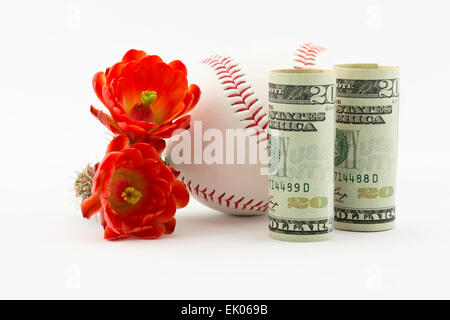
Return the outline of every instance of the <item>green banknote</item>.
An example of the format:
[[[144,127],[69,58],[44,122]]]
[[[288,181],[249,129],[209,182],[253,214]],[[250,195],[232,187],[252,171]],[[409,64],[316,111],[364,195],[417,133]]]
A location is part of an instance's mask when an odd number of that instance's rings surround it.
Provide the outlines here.
[[[332,237],[333,227],[333,196],[334,192],[333,181],[334,158],[335,122],[336,77],[335,72],[327,70],[302,69],[304,70],[275,70],[270,72],[269,79],[269,152],[270,156],[269,171],[269,236],[275,239],[290,241],[312,241],[325,240]]]
[[[399,100],[399,67],[383,67],[376,64],[349,64],[335,66],[337,80],[335,162],[334,182],[335,186],[335,228],[354,231],[378,231],[394,228],[395,212],[397,149],[398,114]]]

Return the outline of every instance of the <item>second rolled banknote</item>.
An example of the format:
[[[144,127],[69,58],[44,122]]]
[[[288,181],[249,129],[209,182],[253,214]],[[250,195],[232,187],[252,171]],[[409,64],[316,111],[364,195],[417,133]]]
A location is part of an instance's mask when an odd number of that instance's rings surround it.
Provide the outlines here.
[[[338,229],[357,231],[378,231],[394,228],[395,212],[397,150],[397,141],[399,101],[399,67],[385,67],[374,64],[347,64],[335,66],[337,77],[336,126],[335,177],[335,224]]]
[[[269,150],[270,156],[269,175],[269,236],[275,239],[290,241],[312,241],[325,240],[332,237],[333,225],[333,181],[334,159],[335,115],[336,79],[335,72],[328,70],[304,69],[300,70],[275,70],[270,72],[269,79]]]

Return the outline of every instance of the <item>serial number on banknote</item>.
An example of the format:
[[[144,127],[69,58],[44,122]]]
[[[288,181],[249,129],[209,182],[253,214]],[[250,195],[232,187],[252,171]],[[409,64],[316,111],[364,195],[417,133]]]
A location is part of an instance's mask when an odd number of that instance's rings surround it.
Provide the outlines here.
[[[357,174],[335,171],[334,174],[334,180],[339,182],[356,183],[378,183],[379,179],[378,174],[374,173],[364,174]]]
[[[276,180],[270,179],[269,180],[269,185],[272,190],[282,191],[283,192],[309,192],[310,187],[308,183],[301,183],[281,182]]]

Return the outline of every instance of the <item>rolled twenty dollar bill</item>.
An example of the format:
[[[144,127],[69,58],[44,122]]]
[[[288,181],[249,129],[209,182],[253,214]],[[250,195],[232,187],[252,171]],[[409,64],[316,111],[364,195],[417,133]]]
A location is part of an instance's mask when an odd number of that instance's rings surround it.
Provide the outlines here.
[[[395,212],[397,150],[398,113],[399,101],[399,67],[385,67],[374,64],[345,64],[335,66],[337,81],[335,158],[334,180],[335,184],[335,225],[337,229],[356,231],[378,231],[394,228]]]
[[[297,70],[275,70],[270,72],[269,79],[269,201],[269,236],[275,239],[290,241],[317,241],[331,238],[333,230],[333,188],[335,118],[336,76],[333,70],[299,69]]]

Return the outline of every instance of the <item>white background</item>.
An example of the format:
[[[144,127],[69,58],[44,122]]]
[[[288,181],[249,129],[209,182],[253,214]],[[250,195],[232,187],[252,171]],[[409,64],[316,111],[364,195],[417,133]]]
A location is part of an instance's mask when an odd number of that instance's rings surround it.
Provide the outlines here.
[[[0,140],[0,298],[274,298],[450,298],[450,238],[449,131],[450,127],[448,30],[450,26],[446,1],[211,1],[67,1],[2,1],[0,5]],[[188,207],[178,211],[176,233],[154,241],[132,240],[113,242],[103,240],[103,231],[97,222],[83,219],[73,195],[72,184],[75,172],[88,162],[101,160],[109,136],[105,128],[89,114],[89,105],[101,106],[91,87],[92,74],[115,63],[130,47],[161,55],[165,61],[180,59],[189,65],[221,50],[231,51],[280,37],[315,42],[330,48],[346,59],[338,62],[367,61],[401,65],[401,102],[397,213],[397,227],[391,231],[379,233],[353,233],[336,231],[333,241],[317,243],[288,243],[271,240],[267,237],[266,217],[239,218],[225,215],[204,207],[192,200]]]

